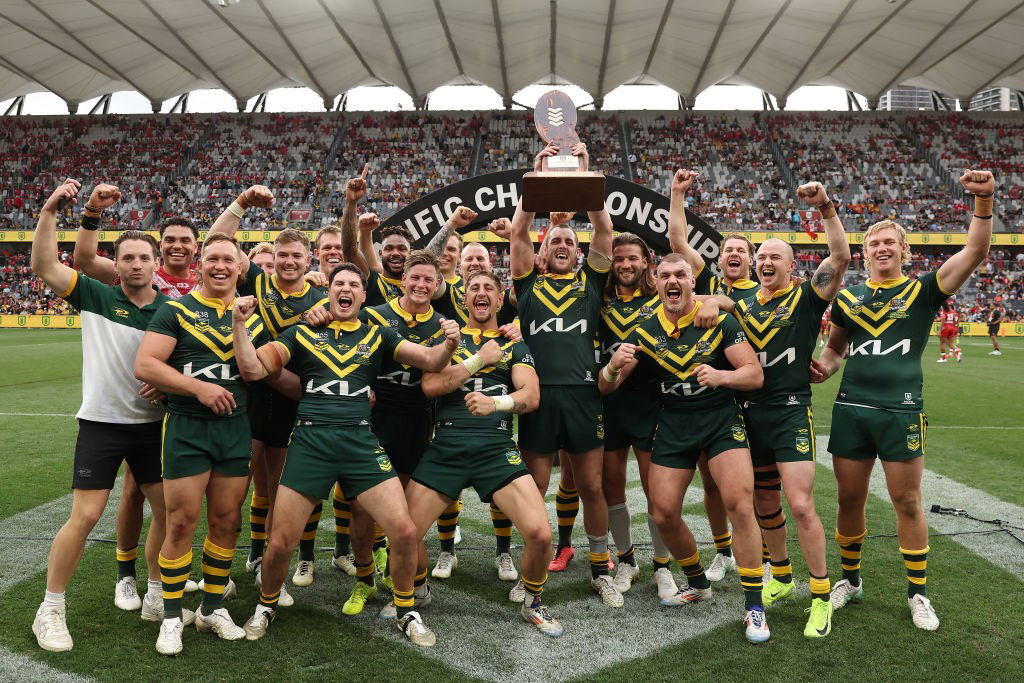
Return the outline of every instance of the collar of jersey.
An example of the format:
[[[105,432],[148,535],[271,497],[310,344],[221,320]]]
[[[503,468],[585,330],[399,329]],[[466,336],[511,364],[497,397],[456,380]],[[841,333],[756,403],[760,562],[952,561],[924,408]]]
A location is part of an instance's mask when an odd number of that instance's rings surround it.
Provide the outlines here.
[[[496,338],[501,336],[500,330],[481,330],[478,328],[467,327],[462,327],[462,332],[471,336],[475,344],[480,344],[484,338]]]
[[[544,274],[548,279],[561,280],[573,279],[577,276],[575,272],[571,272],[564,274]]]
[[[381,274],[380,276],[382,280],[386,282],[395,286],[402,287],[402,279],[393,279]]]
[[[445,280],[449,285],[453,285],[457,283],[458,283],[461,278],[461,276],[457,274],[450,278],[445,278]]]
[[[231,303],[225,306],[225,305],[222,299],[214,298],[206,298],[199,293],[199,289],[194,289],[189,294],[204,305],[217,310],[219,315],[223,315],[225,311],[233,310],[233,306],[235,299],[232,299]]]
[[[740,290],[748,289],[759,286],[756,282],[743,278],[735,280],[730,285],[723,283],[727,291],[731,291],[735,289],[742,289]]]
[[[277,278],[276,273],[271,275],[271,282],[273,286],[277,291],[280,294],[285,298],[294,297],[299,297],[304,295],[308,292],[310,285],[308,281],[304,281],[302,289],[298,292],[292,293],[285,292],[277,283]]]
[[[762,297],[760,288],[756,295],[759,304],[763,305],[772,300],[786,295],[787,294],[792,291],[793,287],[792,279],[786,287],[776,291],[766,298]]]
[[[681,329],[691,324],[695,316],[701,305],[700,301],[694,300],[694,305],[690,313],[683,316],[674,323],[667,318],[664,307],[657,312],[658,320],[662,327],[669,336],[673,338],[678,338]]]
[[[389,303],[393,310],[410,326],[429,321],[433,314],[433,310],[430,305],[425,313],[415,314],[406,311],[399,303],[399,298],[394,298]]]
[[[621,301],[626,302],[631,302],[635,298],[639,297],[643,295],[642,290],[643,289],[637,288],[630,294],[624,296],[618,293],[618,289],[616,287],[616,295]]]
[[[891,288],[903,284],[910,279],[905,275],[902,275],[898,278],[885,280],[880,282],[869,280],[866,283],[868,287],[874,290]]]
[[[360,321],[356,320],[336,321],[338,320],[328,323],[327,327],[335,331],[335,336],[337,336],[338,332],[350,332],[358,330],[362,324]]]

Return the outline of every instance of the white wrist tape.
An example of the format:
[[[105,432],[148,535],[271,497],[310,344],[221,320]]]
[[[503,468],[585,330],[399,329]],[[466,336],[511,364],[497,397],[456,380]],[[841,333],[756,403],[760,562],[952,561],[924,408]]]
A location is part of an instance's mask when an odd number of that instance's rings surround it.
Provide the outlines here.
[[[602,375],[604,379],[610,383],[614,383],[618,378],[621,372],[620,370],[613,370],[610,365],[606,365],[602,370]]]
[[[474,354],[462,362],[462,363],[469,373],[471,375],[473,375],[483,368],[486,364],[479,354]]]
[[[512,412],[515,404],[511,396],[506,396],[493,397],[495,409],[496,411],[505,412]]]
[[[237,217],[242,218],[244,214],[245,210],[236,200],[228,207],[228,211]]]

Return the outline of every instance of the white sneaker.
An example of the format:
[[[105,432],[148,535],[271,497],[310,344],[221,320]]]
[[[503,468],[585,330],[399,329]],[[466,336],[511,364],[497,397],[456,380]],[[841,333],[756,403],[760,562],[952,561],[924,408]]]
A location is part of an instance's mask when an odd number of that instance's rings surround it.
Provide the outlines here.
[[[73,647],[73,641],[66,624],[66,606],[40,605],[32,625],[32,630],[36,637],[38,644],[42,649],[54,652],[61,652],[70,651]]]
[[[512,559],[510,553],[503,553],[495,557],[495,563],[499,580],[507,582],[517,581],[518,577],[518,573],[515,567]]]
[[[194,593],[201,590],[199,583],[191,579],[187,579],[185,584],[184,591],[187,594]]]
[[[860,585],[854,586],[846,579],[842,579],[833,585],[831,590],[830,597],[834,610],[840,609],[850,602],[860,602],[863,595],[863,581]]]
[[[508,597],[509,601],[516,603],[522,603],[525,601],[526,593],[525,586],[522,580],[520,578],[509,592]]]
[[[763,610],[758,608],[746,610],[744,621],[745,625],[745,635],[748,641],[755,643],[762,643],[770,640],[770,634],[765,615]]]
[[[296,586],[303,587],[311,585],[314,580],[314,561],[299,560],[292,578],[292,583]]]
[[[429,589],[429,585],[427,585],[421,595],[414,594],[414,608],[418,609],[430,605],[432,601],[432,595]],[[397,619],[397,609],[392,599],[378,613],[378,617],[382,619]]]
[[[352,554],[348,554],[332,558],[332,564],[338,569],[350,576],[356,576],[357,572],[357,568],[354,563],[354,557]]]
[[[559,622],[551,616],[546,605],[542,603],[535,606],[529,606],[523,605],[520,612],[523,620],[534,625],[543,634],[550,637],[560,637],[563,633],[563,629]]]
[[[289,607],[294,605],[295,603],[294,597],[289,594],[284,583],[282,583],[278,600],[278,605],[281,607]],[[255,580],[255,584],[258,590],[262,588],[262,574],[260,569],[256,574]]]
[[[244,624],[243,629],[247,640],[257,640],[263,637],[266,633],[276,614],[275,610],[258,604],[252,617]]]
[[[237,593],[237,588],[234,581],[230,577],[223,594],[223,599],[226,600],[234,597]],[[205,580],[200,580],[197,585],[197,591],[201,592],[204,591],[205,584]]]
[[[450,578],[453,571],[458,565],[458,558],[454,553],[440,552],[437,562],[431,573],[432,578],[445,579]]]
[[[182,643],[182,636],[184,625],[181,619],[175,618],[162,621],[156,645],[156,649],[159,654],[167,656],[172,656],[180,654],[183,648]]]
[[[453,541],[454,545],[458,545],[462,543],[462,538],[461,525],[456,525],[454,535]]]
[[[709,581],[714,582],[722,581],[730,571],[735,572],[737,567],[735,558],[731,555],[727,556],[717,552],[712,562],[706,569],[705,574]]]
[[[940,624],[939,620],[928,598],[923,595],[918,594],[913,597],[908,599],[908,604],[914,625],[921,629],[931,631],[937,630]]]
[[[609,575],[601,575],[592,579],[592,589],[597,593],[604,605],[614,608],[621,608],[624,604],[624,599],[622,593],[617,590],[614,585],[612,579]]]
[[[679,606],[695,602],[708,601],[712,600],[712,590],[710,587],[705,589],[700,589],[688,586],[687,588],[677,591],[674,595],[660,599],[660,604],[666,606]]]
[[[141,612],[141,619],[146,621],[155,622],[160,622],[164,621],[164,608],[162,595],[155,595],[148,593],[144,596]],[[195,613],[191,610],[187,609],[183,609],[181,618],[183,625],[188,626],[194,623],[195,619]]]
[[[142,608],[142,600],[137,591],[136,577],[126,576],[117,581],[115,588],[114,604],[120,609],[126,611],[134,611]]]
[[[260,567],[262,563],[262,557],[252,560],[247,559],[245,565],[247,573],[254,574],[258,572]]]
[[[619,562],[617,569],[616,574],[613,580],[613,584],[616,590],[621,593],[628,592],[634,582],[639,578],[640,572],[639,567],[630,564],[626,562]]]
[[[654,577],[657,589],[659,599],[663,600],[668,599],[675,595],[679,591],[670,568],[659,568],[654,573]]]
[[[946,363],[947,361],[947,359],[943,358],[937,359],[936,363]]]
[[[244,629],[235,624],[226,608],[222,607],[215,610],[209,615],[203,615],[201,611],[197,611],[195,622],[196,627],[199,632],[207,632],[212,631],[222,639],[231,641],[242,639],[246,635]]]
[[[410,611],[401,620],[396,619],[396,627],[405,634],[408,639],[414,644],[421,647],[432,647],[436,642],[436,636],[423,622],[418,612]]]
[[[990,352],[989,351],[988,355],[998,356],[1002,355],[1000,350],[994,350]]]

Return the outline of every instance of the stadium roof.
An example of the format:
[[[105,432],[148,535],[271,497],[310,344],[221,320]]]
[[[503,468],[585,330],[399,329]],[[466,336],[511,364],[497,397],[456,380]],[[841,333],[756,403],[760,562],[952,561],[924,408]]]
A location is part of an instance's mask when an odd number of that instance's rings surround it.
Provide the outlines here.
[[[917,85],[965,99],[988,86],[1024,87],[1024,1],[994,0],[219,0],[174,0],[4,0],[0,5],[0,99],[47,90],[72,103],[121,90],[136,90],[155,103],[198,88],[222,88],[239,101],[276,87],[306,86],[323,95],[328,106],[335,96],[359,85],[390,84],[407,91],[417,103],[439,85],[472,82],[489,85],[506,99],[527,85],[556,79],[574,83],[598,97],[625,83],[662,83],[691,100],[705,88],[722,83],[752,85],[782,98],[806,84],[841,86],[873,100],[897,84]]]

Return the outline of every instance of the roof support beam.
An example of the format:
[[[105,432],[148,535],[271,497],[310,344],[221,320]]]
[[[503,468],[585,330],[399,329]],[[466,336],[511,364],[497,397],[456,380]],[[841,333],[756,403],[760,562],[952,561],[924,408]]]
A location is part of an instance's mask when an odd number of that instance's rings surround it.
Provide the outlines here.
[[[557,55],[556,51],[557,21],[557,4],[556,0],[550,0],[549,5],[550,26],[549,33],[549,72],[551,76],[552,85],[555,81],[557,65],[556,60]]]
[[[299,52],[275,18],[269,11],[266,6],[264,0],[255,0],[257,4],[274,29],[282,39],[288,48],[310,80],[310,82],[326,104],[330,98],[327,92],[307,66],[304,60]]]
[[[1024,7],[1024,2],[1020,2],[1008,10],[1001,14],[989,23],[962,42],[945,53],[926,67],[920,70],[922,74],[926,73],[974,40]]]
[[[807,70],[817,57],[820,52],[827,44],[838,27],[843,21],[857,0],[848,0],[847,4],[808,58],[802,68],[783,92],[784,95],[789,95],[799,85]]]
[[[945,24],[941,30],[916,53],[906,66],[881,88],[880,92],[885,92],[895,85],[902,81],[910,66],[914,64],[920,58],[955,25],[959,22],[962,17],[979,1],[977,0],[970,0],[950,21]]]
[[[11,103],[4,112],[3,116],[10,116],[14,111],[14,115],[21,115],[25,98],[23,94],[13,99]]]
[[[233,90],[226,82],[187,42],[154,8],[149,0],[140,0],[140,2],[164,28],[169,36],[173,36],[177,42],[183,46],[216,80],[219,85],[235,99],[239,99],[240,95]]]
[[[189,93],[186,92],[180,95],[168,113],[186,113]]]
[[[453,60],[460,75],[465,75],[464,69],[456,45],[454,41],[445,15],[441,5],[440,0],[434,0],[434,4],[437,15],[445,35]]]
[[[765,28],[765,29],[753,45],[743,60],[735,70],[734,74],[740,74],[754,54],[783,15],[793,0],[785,0],[785,1]]]
[[[608,59],[611,38],[616,6],[616,0],[609,0],[609,5],[601,60],[598,77],[597,92],[594,93],[595,103],[599,103],[598,109],[603,109],[604,96],[605,92],[604,84]]]
[[[1024,54],[1023,54],[1015,60],[994,77],[988,81],[988,85],[994,86],[998,85],[998,81],[1007,75],[1015,72],[1021,69],[1024,64]]]
[[[92,49],[76,36],[64,28],[63,24],[58,21],[39,7],[31,0],[23,1],[44,17],[52,24],[101,63],[121,80],[129,84],[137,91],[150,99],[156,99],[153,94],[146,91]],[[22,26],[21,28],[68,54],[63,48]]]
[[[105,94],[99,98],[89,111],[88,114],[92,115],[102,110],[103,115],[109,113],[109,106],[111,94]]]
[[[500,66],[502,81],[502,89],[503,103],[506,109],[511,109],[512,95],[509,85],[502,27],[497,0],[491,0],[492,12],[496,34],[499,53]]]
[[[401,70],[409,88],[408,92],[412,97],[415,106],[419,108],[424,99],[418,92],[412,79],[409,71],[398,44],[379,0],[373,0],[373,2],[386,34],[391,44],[399,63]]]
[[[718,45],[725,26],[728,22],[736,0],[729,0],[728,4],[720,21],[711,45],[707,53],[700,69],[694,81],[690,94],[691,99],[695,99],[698,94],[698,88],[704,76]]]
[[[647,58],[641,75],[647,75],[649,72],[664,30],[665,26],[670,15],[674,4],[674,0],[667,0],[666,5],[657,29]]]
[[[242,32],[219,11],[213,7],[210,3],[204,1],[199,3],[203,5],[256,54],[265,62],[283,79],[294,82],[272,61]],[[243,108],[238,111],[244,110],[244,99],[243,102]],[[235,100],[243,99],[239,97]]]
[[[58,96],[66,102],[71,101],[70,97],[54,89],[37,78],[28,74],[3,57],[0,57],[0,66],[14,73],[23,79],[30,82],[37,83]]]
[[[911,0],[904,0],[877,25],[846,53],[830,68],[823,73],[827,74],[831,74],[842,65],[858,50],[864,45],[892,20],[899,12],[911,2]]]
[[[335,15],[327,6],[323,0],[316,0],[321,8],[330,19],[339,34],[352,51],[368,74],[369,76],[382,82],[376,75],[368,62],[359,50],[348,34],[343,28]]]

